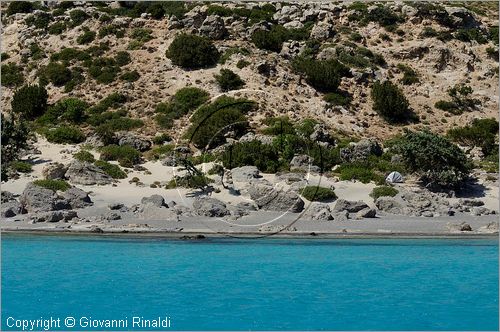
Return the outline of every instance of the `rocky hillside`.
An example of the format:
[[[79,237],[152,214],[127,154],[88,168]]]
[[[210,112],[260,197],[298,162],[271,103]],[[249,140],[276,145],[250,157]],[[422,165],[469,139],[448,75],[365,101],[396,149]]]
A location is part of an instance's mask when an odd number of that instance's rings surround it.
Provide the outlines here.
[[[92,106],[115,91],[127,95],[127,102],[122,105],[131,117],[143,120],[145,125],[136,130],[144,135],[153,135],[161,131],[179,138],[188,122],[184,115],[170,128],[162,128],[154,121],[157,104],[169,101],[176,91],[187,86],[198,87],[208,92],[212,98],[223,93],[213,76],[228,68],[238,75],[244,83],[243,89],[228,94],[243,96],[259,103],[258,111],[250,113],[253,123],[258,127],[263,116],[287,116],[293,120],[311,118],[323,121],[333,131],[356,137],[374,137],[385,139],[402,130],[402,124],[390,124],[374,111],[370,88],[375,81],[391,80],[402,90],[418,120],[405,125],[414,128],[430,127],[435,132],[444,133],[451,128],[469,123],[472,118],[496,117],[498,108],[498,27],[497,4],[492,2],[455,3],[327,3],[313,2],[296,4],[266,3],[223,4],[175,3],[164,5],[138,5],[133,2],[75,2],[62,5],[50,1],[23,8],[19,5],[13,9],[7,1],[2,4],[3,12],[2,109],[9,112],[14,91],[24,83],[38,83],[48,67],[57,72],[56,64],[67,67],[71,73],[52,73],[51,79],[42,80],[48,92],[49,105],[67,97],[78,97]],[[309,85],[293,67],[293,59],[306,53],[319,60],[338,59],[350,72],[341,78],[339,89],[350,101],[325,101],[325,93]],[[201,35],[210,38],[221,55],[217,64],[194,70],[187,70],[173,63],[165,53],[175,37],[182,33]],[[477,102],[472,109],[451,112],[436,107],[436,102],[452,100],[449,89],[464,85],[473,88],[467,98]],[[255,31],[261,29],[273,31],[273,26],[294,32],[283,38],[274,50],[258,45],[252,37]],[[72,56],[60,56],[63,49],[85,53],[95,65],[110,73],[108,77],[100,77],[91,71],[96,69]],[[120,65],[106,63],[107,59],[114,59],[125,51],[131,57]]]

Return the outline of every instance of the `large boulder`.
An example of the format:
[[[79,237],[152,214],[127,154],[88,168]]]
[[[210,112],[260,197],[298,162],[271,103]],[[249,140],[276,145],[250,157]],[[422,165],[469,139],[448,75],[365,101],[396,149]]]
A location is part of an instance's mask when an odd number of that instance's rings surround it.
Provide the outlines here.
[[[356,213],[356,219],[371,218],[375,218],[376,214],[376,210],[368,207],[361,210]]]
[[[381,211],[382,211],[393,214],[403,214],[405,210],[403,205],[394,198],[385,196],[383,197],[379,197],[375,202],[376,207]]]
[[[19,202],[15,200],[13,200],[6,202],[2,202],[0,212],[1,217],[4,218],[8,218],[13,217],[24,212],[23,208]]]
[[[144,204],[150,204],[157,207],[165,207],[167,206],[163,197],[160,195],[155,194],[148,197],[144,197],[141,199],[141,203]]]
[[[333,211],[336,212],[346,211],[350,213],[355,213],[370,207],[365,202],[361,201],[350,201],[343,199],[338,199],[334,207]]]
[[[69,202],[65,199],[59,197],[55,191],[38,186],[30,182],[26,187],[21,196],[20,199],[21,206],[29,213],[38,212],[43,212],[50,211],[67,209],[71,208]]]
[[[104,185],[109,184],[113,182],[113,178],[107,174],[101,169],[93,164],[86,162],[82,162],[77,160],[73,160],[70,164],[66,173],[65,176],[69,181],[75,184],[86,185]]]
[[[366,160],[370,155],[381,156],[383,151],[379,144],[375,140],[371,139],[363,139],[357,143],[353,144],[346,148],[341,149],[340,153],[342,159],[348,162],[361,161]]]
[[[45,222],[51,222],[68,221],[72,219],[77,217],[77,213],[74,211],[71,210],[67,211],[54,211],[44,212],[38,213],[32,216],[31,218],[34,223]]]
[[[79,188],[73,187],[63,192],[62,197],[68,201],[71,206],[72,209],[81,208],[88,207],[86,206],[90,206],[93,204],[88,194],[88,193],[81,189]]]
[[[326,128],[323,124],[315,124],[313,133],[309,137],[311,140],[323,145],[330,146],[334,141],[330,134]]]
[[[477,27],[481,24],[475,18],[473,13],[464,7],[448,6],[444,8],[448,16],[447,19],[447,24],[451,25],[455,28],[472,28]]]
[[[257,167],[253,166],[243,166],[241,167],[233,168],[231,171],[231,177],[233,181],[246,182],[247,182],[260,177],[260,173]]]
[[[303,155],[298,155],[294,156],[290,162],[290,171],[298,171],[296,170],[303,171],[317,173],[321,170],[319,166],[312,165],[313,160],[310,156],[301,154]]]
[[[212,39],[223,39],[227,33],[227,29],[225,27],[224,22],[220,16],[214,15],[210,15],[205,18],[199,30],[200,34]]]
[[[323,22],[319,22],[311,28],[310,38],[322,41],[326,40],[330,38],[334,35],[333,24],[329,22],[327,22],[321,21]]]
[[[211,217],[222,217],[230,214],[230,211],[227,209],[226,204],[219,200],[214,198],[204,197],[197,197],[193,203],[193,207],[197,215]]]
[[[146,151],[150,149],[152,144],[150,141],[139,137],[131,133],[126,132],[123,132],[115,134],[118,141],[118,145],[122,146],[127,145],[131,146],[137,150],[142,152]]]
[[[260,209],[274,211],[280,211],[301,212],[304,207],[304,202],[296,192],[277,190],[272,186],[264,185],[255,185],[249,187],[247,190],[252,200],[254,200],[257,205]]]
[[[61,163],[56,162],[54,163],[50,163],[43,168],[42,173],[45,179],[64,179],[66,171],[67,171],[67,166],[66,166]]]
[[[316,221],[327,221],[335,219],[332,215],[332,213],[328,204],[316,202],[313,202],[308,206],[307,211],[304,216],[305,219],[308,219]]]

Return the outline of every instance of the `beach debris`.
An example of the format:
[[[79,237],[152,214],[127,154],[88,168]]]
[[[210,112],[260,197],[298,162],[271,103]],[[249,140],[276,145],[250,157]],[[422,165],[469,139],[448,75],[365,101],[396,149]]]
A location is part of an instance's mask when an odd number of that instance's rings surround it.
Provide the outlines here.
[[[257,205],[260,209],[272,211],[278,211],[301,212],[304,208],[304,202],[296,192],[279,190],[270,185],[254,185],[248,187],[247,191],[250,197]]]
[[[67,171],[68,167],[61,163],[56,162],[54,163],[50,163],[45,166],[42,171],[42,174],[45,179],[63,179],[65,178],[65,174]]]
[[[112,177],[107,174],[101,169],[93,164],[88,162],[84,162],[76,160],[73,160],[70,164],[66,173],[65,176],[69,181],[75,184],[88,185],[104,185],[112,183],[114,181]]]
[[[392,171],[386,178],[386,182],[391,183],[400,183],[404,182],[403,176],[398,172],[396,171]]]
[[[227,208],[225,203],[217,199],[208,197],[197,197],[193,203],[193,207],[196,214],[201,216],[214,217],[222,217],[230,214],[230,212]]]

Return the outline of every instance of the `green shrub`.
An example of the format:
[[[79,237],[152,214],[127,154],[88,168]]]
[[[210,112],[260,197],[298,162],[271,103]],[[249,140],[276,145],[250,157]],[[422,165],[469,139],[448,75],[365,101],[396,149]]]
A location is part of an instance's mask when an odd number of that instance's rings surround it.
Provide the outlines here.
[[[62,86],[71,80],[71,71],[65,66],[61,64],[54,62],[50,62],[44,70],[44,74],[50,82],[56,86]]]
[[[340,174],[340,179],[349,181],[353,180],[357,180],[363,183],[368,183],[372,181],[378,184],[384,183],[385,179],[384,177],[365,165],[356,163],[347,163],[341,165],[337,170]]]
[[[380,197],[384,197],[386,196],[393,197],[397,195],[399,191],[391,186],[387,186],[383,185],[385,186],[380,186],[373,189],[370,195],[374,200],[378,199]]]
[[[140,77],[140,75],[135,69],[134,71],[128,72],[123,73],[120,77],[120,79],[121,79],[128,82],[133,82],[137,81]]]
[[[351,103],[352,99],[349,95],[345,93],[332,92],[327,94],[326,94],[323,99],[328,103],[331,105],[338,106],[347,106]]]
[[[342,77],[348,75],[349,69],[336,60],[330,60],[320,61],[302,57],[295,60],[294,59],[293,66],[296,71],[305,75],[307,83],[319,91],[326,92],[335,92],[339,85]]]
[[[70,12],[70,17],[72,21],[72,25],[75,26],[81,25],[82,23],[86,21],[89,17],[84,11],[79,9],[75,9]]]
[[[363,39],[362,35],[357,32],[354,32],[350,34],[349,39],[355,42],[361,42]]]
[[[84,33],[77,37],[77,43],[80,44],[88,44],[95,40],[96,34],[96,33],[92,31],[85,31]]]
[[[136,128],[142,127],[145,123],[139,119],[134,119],[126,117],[128,112],[125,110],[118,110],[120,111],[110,112],[112,111],[95,114],[90,115],[86,122],[96,127],[105,125],[109,129],[113,131],[127,131]]]
[[[402,123],[406,122],[413,117],[409,107],[409,103],[401,90],[390,81],[385,81],[381,83],[378,81],[374,83],[371,91],[371,95],[373,102],[373,108],[378,114],[391,123]]]
[[[496,45],[500,44],[499,43],[499,27],[498,25],[496,26],[491,26],[488,32],[488,38]]]
[[[486,50],[486,52],[488,56],[489,57],[497,61],[498,61],[499,55],[498,49],[497,49],[493,47],[488,47]]]
[[[98,34],[99,38],[103,38],[106,36],[110,35],[114,35],[118,38],[123,38],[125,35],[125,30],[116,25],[111,24],[105,26],[100,29]]]
[[[122,146],[114,145],[109,145],[101,148],[101,152],[100,159],[107,161],[115,160],[119,162],[123,166],[130,166],[136,164],[140,162],[140,154],[137,150],[130,146],[126,145]]]
[[[160,145],[164,143],[172,140],[172,138],[168,135],[164,133],[153,137],[152,140],[154,144]]]
[[[381,26],[386,27],[394,26],[397,23],[403,20],[391,10],[387,7],[383,6],[379,6],[367,12],[366,17],[365,15],[365,20],[379,23]]]
[[[455,38],[461,41],[466,42],[476,41],[481,44],[487,43],[487,39],[481,30],[477,28],[468,28],[464,29],[458,29],[454,35]]]
[[[22,173],[29,173],[33,171],[32,166],[30,163],[22,161],[14,161],[9,165],[14,171]]]
[[[84,150],[80,150],[80,151],[74,154],[73,155],[74,158],[79,161],[92,163],[95,162],[95,159],[92,153],[89,152]]]
[[[223,92],[240,89],[245,85],[245,82],[241,79],[239,75],[228,69],[221,69],[219,75],[214,75],[216,81]]]
[[[256,140],[247,142],[237,143],[226,148],[223,154],[222,159],[224,167],[228,169],[244,166],[256,166],[261,171],[265,173],[275,173],[280,169],[280,165],[278,153],[273,146],[263,144],[259,141]]]
[[[132,61],[131,60],[130,53],[125,51],[120,51],[116,53],[115,60],[116,62],[120,67],[128,64]]]
[[[430,27],[424,27],[420,35],[421,38],[429,38],[438,36],[438,33],[434,28]]]
[[[471,125],[450,129],[447,133],[447,137],[453,141],[463,145],[481,147],[484,155],[488,156],[499,152],[495,143],[495,138],[499,130],[499,124],[497,120],[493,118],[489,119],[474,119]]]
[[[234,47],[230,47],[232,48],[228,48],[222,55],[219,60],[220,65],[221,64],[225,64],[228,59],[233,55],[235,54],[250,55],[250,51],[248,49],[244,48]]]
[[[427,131],[417,132],[407,131],[397,142],[394,147],[394,151],[402,156],[404,164],[408,169],[419,173],[423,181],[427,183],[434,183],[443,186],[457,186],[469,176],[471,166],[463,151],[457,146],[445,138]]]
[[[305,186],[300,192],[301,195],[305,198],[310,201],[328,201],[335,200],[337,197],[333,189],[323,187],[315,186]]]
[[[166,155],[169,155],[173,153],[175,146],[176,145],[170,144],[165,144],[163,145],[157,146],[153,148],[145,153],[145,157],[149,160],[158,160]]]
[[[22,70],[22,68],[13,63],[10,63],[6,64],[2,64],[1,67],[1,85],[7,87],[12,87],[21,85],[24,81],[24,76]]]
[[[249,62],[245,60],[239,60],[236,65],[237,68],[242,69],[248,66],[249,64],[250,66],[250,62]]]
[[[255,103],[246,99],[236,99],[224,96],[219,98],[210,104],[199,108],[190,119],[192,124],[188,129],[186,135],[196,147],[200,148],[208,146],[215,147],[221,144],[225,141],[224,134],[230,131],[234,132],[235,136],[238,137],[244,134],[248,127],[248,122],[244,114],[255,107]]]
[[[114,179],[122,179],[127,178],[127,174],[117,165],[112,164],[106,161],[100,160],[94,161],[96,166],[103,170],[103,171]]]
[[[210,39],[195,35],[181,34],[176,36],[166,52],[166,56],[171,59],[172,63],[178,66],[189,69],[198,69],[215,65],[218,61],[220,55]]]
[[[261,49],[267,50],[275,52],[280,52],[282,47],[283,42],[290,39],[295,40],[308,40],[310,32],[307,26],[301,29],[288,29],[280,25],[273,25],[270,30],[257,30],[251,35],[251,39],[255,46]]]
[[[120,67],[115,60],[111,58],[101,57],[94,60],[90,66],[88,70],[89,74],[100,83],[107,84],[113,82],[120,71]]]
[[[405,85],[410,85],[419,82],[418,73],[409,66],[402,64],[398,64],[397,67],[403,74],[403,78],[399,81]]]
[[[51,24],[48,28],[49,35],[50,34],[55,35],[59,35],[66,31],[67,27],[66,23],[62,22],[58,22]]]
[[[17,120],[13,116],[5,117],[3,113],[0,113],[0,119],[2,128],[0,142],[1,140],[1,177],[2,181],[7,180],[7,165],[18,158],[20,152],[28,147],[29,129],[25,122]]]
[[[60,127],[49,129],[44,132],[45,136],[49,142],[53,143],[64,144],[74,144],[83,142],[86,138],[85,134],[79,129],[75,127],[65,126],[60,126]]]
[[[441,101],[437,101],[434,106],[438,109],[454,114],[459,114],[463,113],[459,110],[458,105],[451,101],[439,100]]]
[[[33,181],[33,184],[37,186],[41,187],[55,191],[65,191],[72,187],[71,186],[70,184],[63,180],[45,179],[41,180],[37,180]]]
[[[37,123],[44,125],[55,125],[62,121],[73,123],[81,123],[85,118],[85,112],[88,107],[87,103],[77,98],[67,98],[58,101],[55,105],[51,106],[48,110],[44,115],[37,119]]]
[[[172,189],[180,187],[185,188],[191,188],[198,189],[206,187],[210,183],[215,182],[209,178],[202,174],[200,175],[194,175],[176,176],[166,184],[166,189]]]
[[[261,130],[262,133],[268,135],[283,135],[290,134],[295,135],[296,133],[295,127],[288,117],[283,116],[281,117],[272,117],[264,119],[263,124],[267,125],[267,127]]]
[[[458,84],[448,90],[448,93],[452,100],[450,101],[444,101],[442,100],[435,103],[435,107],[456,115],[462,114],[463,112],[470,111],[474,110],[481,102],[477,99],[471,98],[470,96],[473,92],[472,87]]]
[[[155,119],[158,125],[164,128],[171,128],[173,125],[173,120],[177,119],[194,110],[209,99],[209,94],[204,90],[194,87],[186,87],[177,91],[175,95],[170,100],[168,103],[160,103],[155,107],[155,112],[158,113]]]
[[[93,107],[90,111],[95,114],[104,112],[108,110],[110,108],[117,108],[123,104],[127,101],[127,96],[121,93],[115,93],[112,93],[100,101],[97,105]]]
[[[18,13],[29,13],[33,11],[34,7],[32,2],[24,1],[14,1],[10,2],[8,7],[6,11],[7,16],[9,16]]]
[[[21,88],[15,92],[11,103],[12,111],[19,114],[24,117],[28,119],[33,119],[42,115],[46,112],[47,108],[47,103],[48,95],[46,89],[42,87],[35,85],[26,85]]]

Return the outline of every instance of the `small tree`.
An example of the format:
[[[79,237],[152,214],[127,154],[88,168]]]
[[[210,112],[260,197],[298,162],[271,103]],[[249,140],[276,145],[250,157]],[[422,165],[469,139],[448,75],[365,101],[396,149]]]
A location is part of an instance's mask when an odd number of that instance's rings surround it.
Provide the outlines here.
[[[394,150],[401,155],[406,166],[410,170],[419,173],[423,182],[437,184],[446,187],[452,187],[457,186],[470,175],[471,165],[463,151],[459,147],[443,137],[427,131],[418,132],[406,131],[403,137],[398,140],[394,146]]]
[[[371,96],[374,103],[373,108],[377,113],[389,122],[394,123],[402,123],[408,121],[412,116],[409,106],[409,102],[400,89],[396,85],[389,81],[385,81],[381,83],[377,81],[374,84],[371,91]]]
[[[239,89],[245,85],[245,82],[241,79],[239,75],[228,69],[221,69],[220,74],[218,75],[214,75],[215,78],[222,91],[227,92],[225,91],[235,90]]]
[[[172,60],[172,63],[181,67],[189,69],[198,69],[215,65],[218,61],[220,54],[209,38],[187,34],[181,34],[176,36],[166,52],[166,56]]]
[[[7,180],[7,169],[10,163],[16,160],[21,150],[26,148],[28,144],[29,131],[24,122],[16,121],[13,117],[8,118],[1,114],[1,166],[2,180]]]
[[[44,114],[47,109],[47,103],[48,95],[46,89],[37,85],[28,85],[21,88],[15,92],[11,104],[12,108],[12,112],[20,114],[28,119],[33,119]]]
[[[294,70],[305,76],[307,83],[319,91],[326,92],[332,92],[336,91],[340,83],[342,77],[348,75],[349,69],[336,60],[330,60],[320,61],[302,57],[296,59],[293,63]]]
[[[47,78],[50,82],[56,86],[62,86],[71,80],[71,70],[70,70],[65,66],[61,64],[54,62],[50,62],[47,66],[45,70],[45,74]]]

